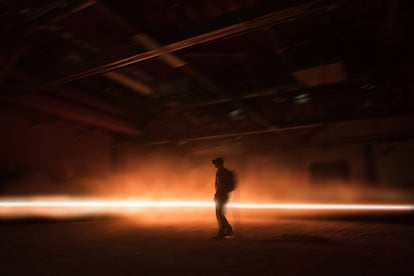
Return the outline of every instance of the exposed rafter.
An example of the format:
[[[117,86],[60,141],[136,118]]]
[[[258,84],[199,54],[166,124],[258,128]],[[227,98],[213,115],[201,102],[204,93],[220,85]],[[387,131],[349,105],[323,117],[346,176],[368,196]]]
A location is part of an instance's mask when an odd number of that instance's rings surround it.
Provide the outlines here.
[[[112,71],[105,74],[103,75],[108,78],[130,88],[135,91],[146,96],[154,94],[154,90],[152,88],[145,84],[129,77],[124,74],[117,72]]]
[[[172,140],[164,140],[154,141],[146,143],[137,143],[143,145],[158,145],[175,143],[180,142],[189,142],[202,141],[218,139],[223,139],[242,136],[247,136],[267,134],[277,132],[289,131],[301,129],[308,129],[318,127],[322,124],[306,124],[308,125],[295,126],[280,128],[276,130],[272,129],[258,130],[247,131],[227,133],[211,135],[202,136],[194,137],[183,137]]]
[[[46,25],[52,25],[68,17],[85,9],[89,7],[94,5],[97,2],[94,0],[87,0],[74,7],[62,14],[53,18],[46,23]]]
[[[111,80],[119,83],[141,94],[146,96],[154,94],[154,90],[148,85],[141,82],[122,73],[118,72],[109,72],[103,75]],[[85,9],[95,5],[98,6],[99,2],[95,0],[87,0],[82,3],[74,7],[68,11],[48,21],[41,26],[45,26],[57,28],[54,25],[68,17],[72,15]]]
[[[160,53],[160,58],[167,64],[175,68],[179,68],[188,75],[202,84],[208,89],[222,96],[230,98],[233,103],[240,108],[246,112],[249,116],[266,129],[275,130],[276,126],[271,122],[258,113],[253,110],[244,103],[241,100],[227,92],[207,76],[187,63],[186,61],[176,55],[165,50],[159,43],[155,41],[146,34],[141,33],[134,36],[135,40],[142,45],[150,50],[154,50]]]
[[[315,133],[319,131],[328,129],[328,128],[344,124],[363,122],[374,119],[387,119],[406,120],[408,123],[414,119],[414,114],[408,115],[402,114],[404,115],[386,116],[388,117],[380,116],[375,116],[369,119],[365,118],[356,119],[333,120],[317,123],[313,123],[282,127],[278,128],[277,132],[288,132],[300,130],[309,130],[309,133]],[[168,139],[146,142],[137,142],[137,144],[145,146],[171,144],[182,142],[190,142],[205,141],[219,139],[225,139],[244,136],[249,136],[269,134],[274,131],[268,130],[253,130],[251,131],[231,132],[227,133],[215,134],[193,137],[178,137],[175,139]],[[380,137],[386,138],[390,140],[394,138],[397,140],[410,140],[414,139],[414,132],[411,130],[404,131],[396,130],[388,133],[380,133],[376,135],[369,135],[350,137],[346,137],[333,141],[330,140],[322,142],[311,142],[314,144],[327,144],[356,142],[365,142],[374,140]],[[300,145],[293,143],[295,147]]]
[[[292,8],[276,11],[260,17],[241,23],[236,24],[198,35],[170,44],[163,47],[165,51],[170,53],[193,46],[221,39],[227,37],[242,34],[246,32],[262,28],[269,25],[273,25],[288,21],[299,16],[319,11],[325,7],[315,5],[321,2],[319,1],[313,1],[308,3],[296,6]],[[46,86],[58,83],[62,83],[84,78],[91,76],[105,73],[125,67],[129,65],[157,57],[161,55],[160,51],[151,50],[146,52],[137,54],[95,67],[84,65],[84,68],[89,68],[80,72],[60,78],[52,80],[41,85],[42,86]]]
[[[62,118],[70,121],[74,121],[82,124],[96,127],[119,133],[136,137],[142,134],[134,125],[128,122],[112,117],[108,115],[75,106],[59,101],[53,99],[49,97],[37,95],[27,94],[23,96],[10,98],[8,97],[4,97],[0,98],[0,101],[19,106],[25,109],[32,110]]]
[[[239,99],[228,93],[207,76],[190,65],[184,59],[169,51],[148,35],[144,33],[137,33],[133,35],[133,39],[139,44],[151,51],[155,51],[160,59],[173,68],[180,68],[185,73],[203,85],[208,89],[222,96],[229,97],[233,103],[247,113],[255,121],[262,126],[273,131],[277,128],[274,124],[249,107]],[[98,3],[98,7],[106,14],[117,21],[129,31],[134,30],[134,27],[129,24],[122,18],[102,3]]]
[[[172,0],[140,2],[132,1],[77,0],[73,2],[29,3],[23,0],[17,0],[8,6],[11,17],[1,17],[2,23],[13,27],[1,34],[7,47],[0,57],[1,64],[7,65],[0,72],[0,83],[5,89],[4,97],[17,98],[25,102],[4,102],[87,124],[88,120],[83,120],[74,115],[78,107],[82,115],[85,110],[92,112],[91,117],[96,118],[94,112],[125,122],[142,133],[136,141],[145,143],[150,142],[199,141],[237,136],[257,135],[291,144],[312,142],[320,137],[318,128],[304,126],[308,124],[329,124],[341,120],[365,119],[397,115],[411,114],[413,105],[411,73],[413,56],[412,51],[414,41],[409,33],[412,13],[407,7],[407,1],[368,3],[361,5],[359,0],[335,1],[318,0],[272,1],[233,1],[231,10],[226,4],[216,5],[210,10],[207,2],[201,6]],[[289,130],[304,125],[303,131],[290,131],[281,135],[264,135]],[[23,46],[30,46],[28,51],[16,50]],[[69,108],[60,112],[56,107]],[[13,29],[22,30],[16,34]]]

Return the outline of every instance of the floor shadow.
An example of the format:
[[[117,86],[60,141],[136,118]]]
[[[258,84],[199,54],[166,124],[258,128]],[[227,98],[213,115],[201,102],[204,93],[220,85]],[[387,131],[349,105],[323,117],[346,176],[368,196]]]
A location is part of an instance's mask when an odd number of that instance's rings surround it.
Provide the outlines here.
[[[68,218],[57,218],[43,217],[40,216],[36,217],[28,217],[6,218],[0,218],[0,226],[15,225],[20,225],[43,224],[52,224],[63,223],[82,222],[97,221],[104,220],[113,219],[116,217],[110,216],[84,216]]]
[[[358,214],[334,214],[302,215],[294,215],[284,216],[284,218],[294,219],[309,220],[337,221],[361,222],[368,223],[405,224],[414,224],[414,212],[400,213],[396,213],[391,212],[387,213],[380,213],[376,214],[374,213],[366,214],[368,213]]]
[[[239,240],[246,242],[257,243],[281,243],[288,242],[288,243],[292,242],[296,243],[313,244],[337,244],[338,242],[334,240],[326,238],[320,236],[308,235],[302,235],[287,234],[272,238],[266,238],[260,239],[248,238],[244,238],[240,237]]]

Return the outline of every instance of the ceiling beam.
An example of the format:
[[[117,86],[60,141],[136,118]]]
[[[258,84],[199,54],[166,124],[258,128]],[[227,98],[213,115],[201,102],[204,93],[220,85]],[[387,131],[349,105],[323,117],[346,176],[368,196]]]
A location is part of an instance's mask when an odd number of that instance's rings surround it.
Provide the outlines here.
[[[395,134],[398,134],[399,139],[414,139],[414,132],[410,129],[411,122],[414,118],[414,114],[399,114],[401,115],[385,116],[373,116],[369,118],[360,118],[326,121],[318,123],[312,123],[292,126],[280,127],[276,130],[280,133],[284,132],[309,129],[316,129],[313,131],[317,131],[322,128],[325,129],[336,125],[362,122],[368,122],[373,119],[390,119],[403,120],[407,125],[401,129],[397,129],[393,130],[388,133],[381,133],[365,136],[362,137],[370,137],[370,141],[374,141],[376,137],[380,136],[389,138],[391,141]],[[274,131],[269,130],[254,130],[250,131],[233,132],[193,137],[178,137],[174,139],[170,139],[147,142],[138,142],[135,144],[144,146],[161,145],[172,144],[180,142],[192,142],[205,141],[219,139],[224,139],[245,136],[251,136],[269,134]],[[343,137],[342,143],[349,143],[354,140],[354,138],[358,137],[357,141],[362,141],[366,142],[369,140],[362,140],[358,135],[353,137]],[[329,139],[323,142],[319,141],[311,141],[310,144],[334,144],[333,140]]]
[[[154,90],[150,87],[147,85],[135,79],[129,77],[124,74],[117,72],[113,71],[104,74],[105,77],[112,80],[117,82],[143,95],[148,96],[152,95],[154,94]]]
[[[232,137],[247,136],[258,135],[274,133],[276,130],[268,129],[262,130],[257,130],[237,132],[217,134],[213,135],[200,136],[196,137],[185,137],[173,139],[156,141],[145,143],[137,143],[140,145],[157,145],[170,144],[180,142],[189,142],[204,141],[217,139],[234,138]],[[289,131],[303,129],[307,129],[319,127],[323,124],[309,124],[305,125],[295,126],[279,128],[276,131],[279,132]]]
[[[122,73],[113,71],[108,73],[104,74],[105,77],[111,80],[119,83],[141,94],[146,96],[154,94],[154,90],[149,86],[141,82]],[[55,24],[64,19],[74,14],[94,5],[97,7],[100,7],[99,2],[95,0],[87,0],[82,3],[76,6],[64,13],[54,18],[43,24],[42,25],[42,29],[45,26],[51,27],[54,29],[59,29]],[[128,26],[123,23],[121,26],[125,28]],[[121,21],[117,23],[122,23]]]
[[[247,94],[245,94],[240,97],[241,100],[247,100],[260,97],[265,97],[275,95],[281,93],[283,88],[273,87],[275,88],[271,88],[263,90],[254,91]],[[188,109],[192,109],[204,106],[214,105],[219,104],[228,103],[232,101],[233,100],[229,97],[224,97],[220,98],[208,100],[205,100],[197,102],[192,102],[184,104],[185,108]],[[288,90],[288,92],[292,92],[300,90],[300,87],[293,87]],[[286,89],[285,87],[283,91],[287,91]]]
[[[63,119],[80,123],[84,125],[97,127],[103,129],[131,136],[137,137],[143,134],[133,125],[133,124],[123,120],[117,119],[108,115],[75,106],[44,96],[32,94],[28,94],[18,97],[1,97],[0,101],[8,103],[25,109],[37,111],[46,114],[62,118]]]
[[[312,141],[297,145],[293,146],[296,148],[303,147],[307,145],[311,146],[326,145],[351,144],[365,144],[373,141],[377,143],[386,142],[392,142],[401,141],[414,140],[414,131],[404,131],[402,132],[398,132],[382,133],[370,135],[365,135],[349,137],[341,138],[331,139],[324,141]],[[151,146],[171,144],[179,142],[196,142],[212,140],[217,139],[223,139],[241,136],[250,136],[255,135],[268,134],[269,132],[252,131],[250,132],[243,132],[231,134],[215,135],[185,139],[180,140],[168,141],[169,140],[162,141],[138,144],[136,145],[145,146]],[[285,147],[287,145],[279,145]],[[272,147],[276,146],[274,143]],[[313,128],[311,125],[309,128]]]
[[[158,55],[159,58],[172,68],[180,68],[183,72],[203,85],[208,89],[222,96],[230,97],[232,102],[234,103],[255,121],[267,129],[275,130],[276,126],[260,114],[253,110],[240,100],[223,89],[207,76],[191,66],[183,59],[175,54],[167,50],[160,44],[148,35],[144,33],[140,33],[136,32],[132,37],[136,43],[151,51],[155,51]],[[98,1],[97,5],[100,10],[127,28],[128,31],[134,30],[135,28],[129,24],[126,20],[102,3]]]
[[[44,94],[56,99],[60,99],[64,101],[69,103],[73,103],[80,106],[110,115],[115,117],[122,118],[139,118],[139,113],[134,109],[116,104],[112,101],[105,100],[97,94],[95,95],[89,91],[81,90],[74,88],[60,88],[58,89],[50,90],[50,92]]]
[[[222,96],[230,98],[231,102],[232,102],[246,113],[250,117],[263,127],[274,130],[277,127],[271,122],[265,118],[260,114],[253,110],[240,100],[223,89],[207,76],[190,65],[184,60],[180,57],[175,54],[167,52],[161,45],[156,42],[146,34],[141,33],[134,36],[134,38],[137,42],[150,50],[155,50],[160,53],[160,57],[165,63],[174,68],[180,68],[185,73],[203,85],[208,89]]]
[[[186,39],[163,46],[163,50],[170,53],[193,46],[202,44],[232,36],[239,35],[253,30],[260,29],[266,26],[279,24],[293,19],[305,14],[313,13],[325,8],[324,6],[318,5],[321,1],[313,1],[308,3],[285,9],[276,11],[254,19],[241,23],[234,24],[229,26],[194,36]],[[85,66],[85,69],[79,72],[49,81],[41,85],[42,87],[59,83],[67,82],[113,71],[127,66],[133,64],[157,57],[158,57],[162,54],[159,50],[151,50],[146,52],[133,55],[126,57],[95,67]],[[98,2],[99,6],[104,6]]]
[[[47,22],[45,25],[52,25],[58,22],[63,20],[68,17],[85,9],[95,4],[96,2],[96,0],[87,0],[72,8],[58,16],[55,17],[48,21]]]

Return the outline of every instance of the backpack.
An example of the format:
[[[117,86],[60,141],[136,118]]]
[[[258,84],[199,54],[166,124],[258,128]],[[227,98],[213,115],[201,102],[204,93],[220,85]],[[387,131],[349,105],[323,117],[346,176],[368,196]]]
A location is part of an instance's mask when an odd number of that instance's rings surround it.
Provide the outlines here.
[[[235,190],[237,185],[236,177],[234,172],[230,170],[226,169],[223,171],[225,172],[223,175],[223,183],[225,188],[225,192],[229,193]]]

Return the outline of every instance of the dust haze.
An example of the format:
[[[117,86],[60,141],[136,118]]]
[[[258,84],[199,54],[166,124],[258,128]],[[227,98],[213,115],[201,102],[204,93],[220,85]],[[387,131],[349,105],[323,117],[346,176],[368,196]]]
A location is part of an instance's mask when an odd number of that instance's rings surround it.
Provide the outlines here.
[[[285,202],[347,203],[364,202],[404,202],[412,199],[412,191],[388,185],[375,185],[359,179],[352,179],[344,181],[334,180],[328,182],[320,183],[311,180],[309,174],[309,168],[302,155],[262,154],[251,155],[241,154],[224,154],[220,152],[210,152],[206,154],[164,153],[159,151],[151,154],[131,155],[126,157],[122,167],[114,171],[101,172],[97,175],[81,176],[75,178],[60,180],[53,180],[43,175],[22,179],[5,186],[3,195],[20,196],[38,195],[61,196],[75,196],[99,197],[111,199],[119,199],[132,198],[145,201],[212,201],[214,193],[215,168],[210,161],[217,156],[225,156],[225,166],[237,173],[238,187],[230,199],[234,202],[247,203],[251,202],[262,203]]]

